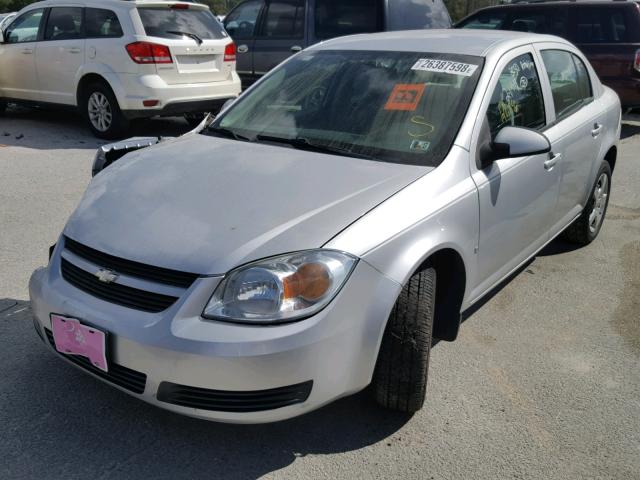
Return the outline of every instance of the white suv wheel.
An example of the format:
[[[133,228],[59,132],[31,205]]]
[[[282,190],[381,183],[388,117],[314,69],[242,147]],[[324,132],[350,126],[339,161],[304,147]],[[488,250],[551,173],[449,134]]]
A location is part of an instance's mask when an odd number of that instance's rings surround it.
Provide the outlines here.
[[[107,131],[111,125],[113,116],[111,106],[106,96],[100,92],[93,92],[90,96],[88,102],[88,113],[90,121],[95,129],[101,132]]]

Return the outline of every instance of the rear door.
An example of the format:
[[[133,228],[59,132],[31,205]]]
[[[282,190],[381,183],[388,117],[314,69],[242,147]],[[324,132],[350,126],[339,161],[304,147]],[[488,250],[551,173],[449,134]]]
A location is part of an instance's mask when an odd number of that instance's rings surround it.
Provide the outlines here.
[[[572,7],[572,16],[575,20],[571,40],[587,57],[603,83],[614,87],[619,80],[626,77],[635,76],[640,78],[640,72],[634,71],[633,65],[640,40],[640,30],[637,23],[639,6],[634,2],[617,4],[590,6],[579,4]]]
[[[35,9],[26,12],[16,18],[5,30],[5,43],[0,45],[0,92],[4,97],[31,100],[39,100],[40,98],[35,62],[35,50],[42,33],[42,25],[44,21],[45,9]]]
[[[224,61],[226,46],[232,42],[217,19],[205,5],[189,3],[189,4],[144,3],[138,4],[137,10],[149,41],[166,46],[170,49],[173,63],[156,64],[157,72],[167,84],[210,83],[231,80],[232,64]]]
[[[553,111],[554,120],[544,132],[550,141],[552,148],[552,157],[557,161],[553,168],[558,170],[561,176],[557,206],[552,214],[555,219],[552,234],[556,234],[582,211],[590,186],[591,172],[601,154],[602,147],[601,143],[606,125],[603,111],[596,96],[587,67],[579,56],[572,52],[566,50],[562,44],[544,44],[537,44],[546,75],[547,92],[549,109]]]
[[[36,52],[36,66],[42,101],[70,105],[76,105],[76,93],[75,89],[77,73],[84,63],[84,48],[85,44],[84,35],[83,8],[79,6],[63,6],[51,8],[47,19],[42,42],[38,44]]]
[[[253,54],[254,74],[258,76],[265,74],[293,54],[302,50],[306,44],[305,33],[305,21],[306,15],[305,0],[267,0],[265,12],[262,16],[258,32],[254,43]]]

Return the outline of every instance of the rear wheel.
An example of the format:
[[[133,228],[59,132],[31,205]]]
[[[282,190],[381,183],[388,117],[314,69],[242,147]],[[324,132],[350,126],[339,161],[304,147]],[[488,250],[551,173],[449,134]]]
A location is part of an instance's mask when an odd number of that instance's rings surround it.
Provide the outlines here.
[[[1,99],[0,100],[0,114],[3,114],[5,111],[7,107],[7,102]]]
[[[611,170],[608,162],[603,161],[596,177],[596,181],[593,187],[587,204],[580,217],[563,232],[562,237],[570,242],[582,245],[586,245],[592,242],[597,236],[602,226],[605,217],[608,204],[611,184]]]
[[[123,135],[129,125],[129,123],[120,110],[117,100],[110,87],[101,82],[95,82],[85,87],[81,95],[81,100],[80,104],[81,112],[85,118],[90,128],[97,137],[105,139],[112,139],[117,138]]]
[[[384,407],[399,411],[413,413],[422,408],[425,399],[429,358],[432,340],[436,285],[436,273],[434,268],[427,268],[412,277],[401,292],[389,318],[382,341],[372,383],[372,388],[376,401]]]

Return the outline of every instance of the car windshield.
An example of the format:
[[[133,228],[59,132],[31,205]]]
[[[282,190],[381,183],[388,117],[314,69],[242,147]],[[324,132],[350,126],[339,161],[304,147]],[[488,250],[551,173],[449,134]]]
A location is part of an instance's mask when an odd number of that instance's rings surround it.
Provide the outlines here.
[[[481,71],[483,59],[475,56],[427,53],[352,51],[323,51],[304,52],[278,68],[222,115],[203,133],[247,140],[279,144],[292,147],[398,163],[436,166],[442,161],[450,149],[464,117]]]

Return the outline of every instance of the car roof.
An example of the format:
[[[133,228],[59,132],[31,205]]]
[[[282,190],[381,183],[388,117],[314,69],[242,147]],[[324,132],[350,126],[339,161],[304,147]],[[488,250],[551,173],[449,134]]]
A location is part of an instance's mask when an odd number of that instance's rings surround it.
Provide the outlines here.
[[[159,5],[164,4],[187,3],[202,8],[209,8],[206,4],[189,0],[45,0],[30,4],[27,7],[31,8],[40,7],[40,8],[61,5],[82,5],[99,7],[100,6],[109,6],[114,8],[119,7],[134,7],[138,5]]]
[[[568,44],[566,40],[556,36],[536,34],[524,32],[493,30],[434,29],[428,30],[397,31],[347,36],[325,41],[310,48],[314,50],[358,50],[423,52],[453,54],[462,54],[485,57],[491,53],[500,53],[520,46],[538,42],[558,42]]]
[[[616,6],[629,4],[630,5],[637,4],[640,0],[529,0],[531,1],[521,0],[506,4],[494,5],[481,8],[469,14],[471,16],[483,10],[498,9],[504,9],[508,8],[515,9],[521,8],[570,6],[574,7],[589,6]]]

